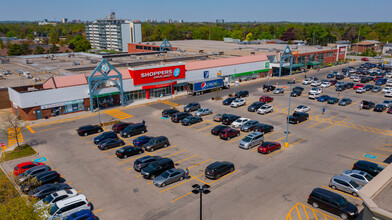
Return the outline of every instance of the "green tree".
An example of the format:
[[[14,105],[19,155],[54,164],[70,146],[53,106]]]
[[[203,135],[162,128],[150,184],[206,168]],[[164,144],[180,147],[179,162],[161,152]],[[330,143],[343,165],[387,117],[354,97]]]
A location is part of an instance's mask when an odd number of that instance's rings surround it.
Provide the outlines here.
[[[20,45],[21,54],[24,55],[30,54],[32,53],[32,49],[31,51],[29,44],[25,43],[21,44],[23,45]]]
[[[246,39],[244,40],[248,41],[252,41],[253,39],[253,33],[249,32],[251,33],[249,33],[246,35]]]
[[[56,44],[53,44],[51,48],[46,52],[51,53],[57,53],[59,51],[59,47],[56,46]]]
[[[16,33],[13,31],[8,31],[6,34],[7,37],[16,37]]]
[[[70,46],[72,44],[74,48],[74,52],[84,52],[90,49],[91,49],[91,45],[89,41],[84,37],[81,35],[76,35],[70,42]],[[68,47],[70,48],[71,50],[71,47]]]
[[[35,51],[34,49],[34,54],[44,54],[45,53],[45,49],[44,48],[40,46],[36,46]]]
[[[16,44],[11,44],[8,51],[8,56],[17,56],[22,55],[22,54],[21,50],[20,45]]]
[[[21,129],[25,127],[26,126],[26,122],[22,120],[18,117],[15,115],[11,113],[8,113],[1,116],[0,121],[2,122],[0,126],[1,131],[5,134],[11,139],[13,139],[15,140],[17,144],[17,148],[20,148],[19,138],[18,138],[21,133]]]
[[[232,33],[231,37],[234,39],[238,39],[242,40],[243,38],[243,32],[240,30],[234,30]]]
[[[59,42],[59,35],[57,31],[55,30],[51,30],[49,34],[49,43],[51,44],[55,44]]]
[[[3,41],[0,37],[0,49],[3,49],[4,47]]]

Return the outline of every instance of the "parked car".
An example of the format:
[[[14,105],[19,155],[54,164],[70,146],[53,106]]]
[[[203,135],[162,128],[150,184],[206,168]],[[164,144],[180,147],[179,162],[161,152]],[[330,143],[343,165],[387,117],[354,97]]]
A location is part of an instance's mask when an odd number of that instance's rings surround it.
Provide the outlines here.
[[[332,80],[328,81],[331,83],[331,86],[336,85],[338,81],[336,80]]]
[[[55,184],[51,183],[47,183],[49,184],[44,184],[36,188],[29,191],[28,194],[30,198],[35,198],[42,199],[51,194],[52,193],[62,190],[71,189],[71,188],[68,184],[62,183],[57,183]]]
[[[292,91],[299,91],[303,92],[304,88],[299,86],[295,86],[297,87],[294,87]]]
[[[372,85],[367,85],[363,88],[367,91],[373,91],[371,90],[375,87]]]
[[[61,176],[55,171],[48,171],[46,172],[40,173],[40,174],[34,177],[29,181],[21,185],[20,190],[25,193],[27,193],[31,190],[45,184],[49,183],[53,183],[60,182],[61,180]]]
[[[336,91],[340,92],[345,90],[347,88],[343,85],[339,86],[337,86],[335,90]]]
[[[222,124],[227,125],[231,125],[233,122],[239,118],[240,118],[240,116],[229,114],[224,114],[222,118]]]
[[[337,189],[348,193],[353,195],[354,196],[358,197],[358,191],[363,187],[360,185],[352,179],[350,177],[338,175],[334,175],[330,181],[329,186],[330,187],[335,190]]]
[[[321,93],[324,91],[322,89],[317,87],[313,87],[309,92],[309,94],[316,93]]]
[[[35,162],[29,161],[27,162],[20,163],[15,166],[13,170],[13,174],[16,176],[25,172],[31,168],[34,167],[44,165],[46,164],[39,162]]]
[[[331,86],[331,83],[329,82],[322,82],[320,85],[321,88],[326,88]]]
[[[189,112],[199,110],[201,107],[199,103],[190,103],[184,107],[184,112]]]
[[[329,100],[330,96],[326,95],[324,95],[320,96],[317,100],[319,102],[325,102]]]
[[[98,149],[103,150],[107,150],[113,148],[114,148],[125,145],[125,142],[122,140],[118,138],[107,138],[109,139],[105,139],[98,144]]]
[[[212,109],[208,108],[202,108],[198,110],[197,110],[194,115],[197,117],[199,117],[207,115],[213,114],[213,113]]]
[[[225,128],[227,129],[223,129],[219,134],[219,137],[222,139],[226,140],[230,140],[232,138],[240,135],[240,130],[238,130],[231,128]]]
[[[260,123],[260,124],[255,125],[254,131],[256,131],[266,133],[272,132],[274,129],[275,128],[271,125],[264,124]]]
[[[275,90],[276,87],[272,85],[263,85],[263,89],[266,93],[267,92]]]
[[[346,83],[345,85],[346,89],[350,89],[354,87],[354,83],[348,82],[350,83]]]
[[[335,104],[339,102],[339,99],[335,97],[330,97],[327,102],[329,104]]]
[[[392,100],[384,100],[381,104],[385,105],[387,108],[391,106],[392,106]]]
[[[179,110],[170,108],[171,109],[166,109],[162,111],[162,117],[170,117],[174,114],[180,112]]]
[[[226,99],[221,103],[224,105],[229,105],[237,98],[233,97],[230,97]]]
[[[294,90],[289,94],[293,97],[296,97],[301,96],[302,92],[299,90]]]
[[[340,100],[339,105],[342,106],[346,106],[351,104],[352,102],[353,101],[349,98],[344,98]]]
[[[121,122],[117,123],[112,126],[112,130],[116,133],[119,133],[124,129],[130,125],[135,124],[133,123],[132,123]]]
[[[211,134],[214,135],[219,135],[219,133],[223,130],[227,128],[231,128],[230,127],[223,125],[219,125],[215,126],[215,127],[211,129]]]
[[[249,121],[245,123],[241,126],[240,130],[246,132],[254,130],[255,126],[260,123],[256,120],[249,120]]]
[[[250,112],[254,112],[258,110],[259,108],[265,104],[265,103],[266,102],[258,101],[253,103],[248,107],[248,111]]]
[[[294,112],[293,115],[289,116],[287,120],[289,120],[289,123],[292,123],[297,124],[301,122],[305,121],[309,118],[309,114],[308,113],[300,112]]]
[[[46,214],[46,216],[51,216],[46,220],[63,219],[72,214],[82,210],[91,210],[92,208],[91,204],[90,203],[84,195],[81,194],[79,195],[62,200],[59,201],[52,205],[50,209],[49,213]]]
[[[359,88],[363,88],[364,86],[364,84],[357,84],[352,88],[355,90],[357,90]]]
[[[362,109],[373,109],[375,105],[375,103],[373,102],[368,101],[364,100],[362,102]]]
[[[260,102],[268,103],[273,101],[275,99],[269,96],[261,96],[259,99]]]
[[[392,91],[390,91],[384,94],[386,95],[383,96],[388,97],[392,97]]]
[[[315,86],[319,86],[323,83],[319,80],[315,81],[312,81],[311,86],[317,87]]]
[[[146,136],[142,135],[144,136],[140,136],[133,140],[133,145],[136,147],[141,147],[145,144],[149,142],[153,137],[151,136]]]
[[[360,160],[353,164],[353,170],[360,170],[366,172],[371,175],[375,177],[376,176],[381,172],[384,168],[379,165],[375,163],[363,160]]]
[[[139,172],[144,168],[148,166],[149,164],[158,160],[162,159],[162,157],[158,156],[152,156],[148,155],[150,156],[146,156],[136,159],[134,163],[133,167],[135,171]]]
[[[295,108],[295,112],[306,112],[310,111],[311,108],[308,106],[304,105],[300,105]]]
[[[96,217],[92,211],[87,209],[85,209],[75,212],[68,216],[63,219],[65,220],[92,220],[96,218]]]
[[[233,125],[231,126],[235,128],[239,128],[244,124],[249,121],[251,120],[248,118],[239,118],[230,125]]]
[[[363,171],[357,170],[348,170],[346,169],[342,171],[340,175],[345,176],[346,176],[352,179],[359,184],[363,186],[365,185],[373,179],[373,177],[369,174]]]
[[[56,191],[46,196],[46,197],[34,204],[34,206],[33,206],[35,210],[42,210],[46,208],[49,208],[50,206],[58,201],[71,197],[75,196],[78,194],[76,190],[74,189],[66,189],[62,190]]]
[[[174,168],[174,162],[169,158],[163,158],[149,164],[149,165],[141,170],[141,173],[144,178],[149,179],[153,179],[157,176],[161,175],[164,172],[169,169]]]
[[[327,75],[328,80],[329,79],[335,78],[335,74],[331,74],[333,73]]]
[[[306,85],[311,84],[312,80],[313,79],[308,78],[302,81],[303,86],[304,85]]]
[[[315,208],[320,208],[339,216],[343,219],[354,219],[358,216],[358,211],[357,207],[353,204],[349,202],[342,196],[336,193],[320,188],[315,188],[311,193],[308,198],[308,204],[310,204]]]
[[[130,156],[136,155],[138,154],[142,154],[144,151],[142,147],[126,146],[121,148],[117,150],[116,151],[116,156],[121,159],[126,158]]]
[[[392,105],[387,111],[387,113],[392,114]]]
[[[235,98],[241,98],[249,96],[249,92],[247,91],[239,91],[235,94]]]
[[[15,181],[17,185],[21,185],[27,181],[28,181],[39,174],[44,172],[51,171],[51,169],[49,166],[45,165],[38,165],[40,166],[36,166],[29,169],[25,172],[18,175],[15,179]]]
[[[358,88],[356,91],[356,93],[358,93],[362,94],[366,92],[366,89],[361,87],[362,88]]]
[[[284,89],[282,88],[277,88],[272,92],[275,94],[284,94]]]
[[[381,87],[379,86],[374,86],[372,90],[372,92],[380,92],[381,91]]]
[[[378,104],[374,107],[373,111],[380,112],[382,112],[386,110],[388,108],[384,105],[382,104]]]
[[[117,132],[111,131],[107,131],[109,132],[105,132],[99,135],[93,139],[94,144],[98,145],[100,142],[106,139],[112,138],[112,139],[114,138],[118,138],[117,134],[115,133]]]
[[[217,115],[213,116],[213,120],[219,122],[223,121],[222,120],[223,114],[218,114],[220,113],[216,114]]]
[[[336,75],[335,79],[338,80],[343,80],[345,78],[344,75]]]
[[[171,118],[172,122],[173,122],[177,123],[186,118],[190,116],[192,116],[192,114],[185,112],[178,112],[180,113],[176,113],[171,116]]]
[[[142,134],[146,132],[147,132],[147,128],[144,124],[140,123],[138,123],[129,126],[120,132],[121,137],[126,137],[128,138],[135,135]]]
[[[268,154],[276,150],[281,149],[281,144],[277,142],[264,142],[258,147],[258,151],[259,153]]]
[[[85,125],[87,126],[82,126],[80,127],[76,130],[79,136],[86,136],[92,134],[99,133],[103,131],[102,127],[97,125]]]
[[[383,88],[381,92],[384,93],[391,92],[392,91],[392,87],[386,87],[384,88]]]
[[[263,114],[263,115],[268,113],[273,112],[273,106],[271,105],[265,104],[267,105],[264,105],[257,110],[258,115],[259,114]]]
[[[176,169],[172,168],[167,170],[160,175],[154,178],[153,183],[155,186],[160,187],[165,187],[165,186],[178,181],[181,181],[186,178],[186,175],[184,170],[182,169]]]
[[[143,148],[147,151],[151,152],[158,149],[163,148],[170,146],[170,143],[167,137],[163,136],[158,136],[160,137],[155,137],[150,140],[149,142],[144,145],[143,144]]]
[[[243,149],[249,149],[261,144],[264,140],[264,133],[260,132],[253,132],[244,137],[239,143],[239,147]]]
[[[246,101],[244,99],[240,98],[239,98],[235,100],[230,104],[231,107],[235,107],[235,108],[246,105]]]
[[[204,120],[201,117],[189,116],[185,118],[181,121],[182,126],[183,125],[186,126],[201,122],[202,121]]]
[[[369,59],[365,57],[360,59],[363,61],[369,61]]]
[[[230,173],[234,172],[235,168],[233,163],[226,161],[221,161],[223,162],[217,161],[213,163],[207,166],[207,167],[205,170],[205,177],[209,179],[218,179],[227,174]]]

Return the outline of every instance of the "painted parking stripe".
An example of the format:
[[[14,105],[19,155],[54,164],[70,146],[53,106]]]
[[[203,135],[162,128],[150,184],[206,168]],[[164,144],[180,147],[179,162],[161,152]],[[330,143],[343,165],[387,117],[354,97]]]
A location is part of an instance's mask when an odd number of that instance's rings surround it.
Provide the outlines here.
[[[362,158],[362,160],[363,160],[375,163],[386,166],[390,165],[387,163],[379,162],[367,159]]]
[[[392,150],[381,148],[377,147],[375,148],[381,150],[385,151],[392,152]]]
[[[94,214],[98,212],[102,211],[102,209],[98,209],[98,210],[93,211]]]
[[[246,136],[247,135],[249,134],[246,133],[242,135],[240,135],[240,136],[230,140],[231,141],[229,141],[226,143],[231,143],[237,140]]]
[[[154,154],[162,151],[165,150],[172,148],[177,146],[178,145],[173,145],[166,148],[163,148],[159,150],[153,152],[150,154]],[[127,160],[123,161],[122,161],[116,164],[120,164],[128,162],[134,160],[138,159],[144,156],[139,156],[141,157],[131,158]],[[127,171],[133,168],[129,168],[125,170],[127,170]]]
[[[165,189],[159,192],[161,193],[165,192],[171,189],[181,185],[185,183],[190,181],[190,180],[194,179],[203,175],[204,173],[200,174],[197,176],[192,177],[194,176],[192,176],[188,179],[180,182],[180,183],[177,184]]]
[[[198,123],[193,124],[187,127],[193,127],[197,125],[204,124],[205,123],[213,121],[211,120],[204,120]]]
[[[200,131],[211,127],[217,125],[221,123],[218,122],[213,124],[212,124],[208,126],[198,129],[195,131]]]
[[[319,131],[321,131],[321,132],[326,130],[330,128],[335,126],[335,124],[332,124],[332,125],[325,128]]]
[[[308,127],[309,128],[311,128],[325,122],[321,121]]]
[[[266,158],[271,157],[269,156],[273,156],[272,155],[284,150],[285,149],[290,147],[307,139],[305,138],[302,139],[298,141],[293,143],[294,144],[289,144],[289,145],[288,147],[284,147],[271,153],[266,156]]]
[[[175,164],[179,164],[179,163],[192,158],[197,156],[200,154],[195,154],[195,155],[188,157],[179,161],[176,161]]]

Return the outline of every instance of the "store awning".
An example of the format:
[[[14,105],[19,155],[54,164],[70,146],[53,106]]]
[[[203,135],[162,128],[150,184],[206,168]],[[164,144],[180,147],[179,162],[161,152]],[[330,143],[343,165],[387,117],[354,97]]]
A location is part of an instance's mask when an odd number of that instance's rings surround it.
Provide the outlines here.
[[[232,77],[237,77],[246,75],[250,75],[256,73],[267,72],[270,70],[268,69],[261,69],[263,70],[258,70],[249,72],[245,72],[241,73],[233,74]]]
[[[311,66],[320,65],[321,63],[317,61],[311,61],[306,63],[308,64],[306,65]]]
[[[291,67],[293,68],[297,68],[302,67],[305,65],[300,63],[298,64],[293,64]],[[290,66],[287,66],[283,68],[290,69]]]

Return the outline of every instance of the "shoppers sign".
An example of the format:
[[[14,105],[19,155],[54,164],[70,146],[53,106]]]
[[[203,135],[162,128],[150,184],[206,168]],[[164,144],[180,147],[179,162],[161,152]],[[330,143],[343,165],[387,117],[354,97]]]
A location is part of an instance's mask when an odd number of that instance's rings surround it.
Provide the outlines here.
[[[133,69],[129,69],[130,74],[134,85],[146,84],[158,82],[171,80],[175,80],[185,78],[185,65],[177,65],[173,66],[168,66],[156,68],[144,69],[139,69],[135,70]]]

